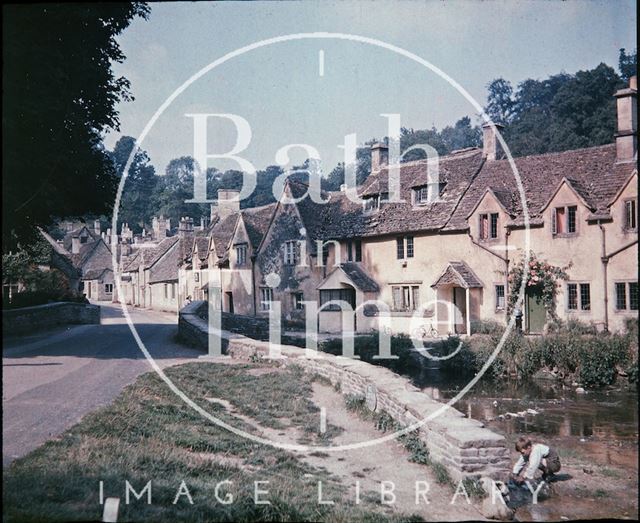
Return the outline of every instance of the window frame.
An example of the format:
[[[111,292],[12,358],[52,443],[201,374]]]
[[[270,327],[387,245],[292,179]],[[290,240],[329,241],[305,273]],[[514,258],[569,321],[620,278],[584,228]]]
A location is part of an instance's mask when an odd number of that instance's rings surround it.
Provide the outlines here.
[[[416,303],[416,297],[418,302],[420,301],[420,284],[396,284],[391,286],[391,299],[392,297],[391,311],[394,312],[413,313],[419,307],[420,303]],[[395,298],[400,297],[401,303]]]
[[[298,256],[297,253],[297,240],[289,240],[284,242],[284,255],[283,260],[285,265],[290,265],[288,266],[296,265]]]
[[[504,283],[495,283],[494,286],[495,312],[504,312],[506,309],[506,288]],[[501,294],[499,293],[499,287],[501,290]],[[500,306],[500,301],[503,303]]]
[[[104,292],[107,294],[113,294],[113,283],[105,283],[104,286]]]
[[[566,291],[565,308],[568,313],[592,313],[591,302],[591,297],[590,282],[586,281],[568,281],[565,287]],[[571,307],[572,303],[572,293],[571,291],[572,287],[575,288],[575,307]],[[587,301],[584,300],[585,296],[587,297]]]
[[[259,310],[262,312],[268,312],[272,310],[272,306],[271,305],[273,301],[273,287],[261,286],[260,289],[260,306]]]
[[[332,304],[324,308],[325,304],[332,301],[342,301],[347,303],[351,306],[351,310],[355,312],[356,306],[356,296],[355,289],[351,288],[336,288],[334,289],[320,289],[318,298],[319,298],[321,312],[330,311],[341,311],[341,310],[338,304]],[[345,313],[350,309],[344,309]]]
[[[303,292],[299,291],[296,291],[291,293],[292,301],[292,309],[295,310],[304,310],[304,296]]]
[[[378,211],[380,207],[380,200],[381,198],[379,193],[374,195],[368,196],[363,198],[363,213],[372,213]]]
[[[244,242],[235,245],[236,265],[239,266],[244,266],[247,264],[248,244]]]
[[[623,200],[623,231],[637,231],[638,213],[638,202],[637,197],[631,197]],[[630,215],[629,210],[632,210],[632,215],[633,223],[629,223],[629,219]]]
[[[553,238],[571,237],[579,235],[578,216],[578,204],[566,204],[553,207],[552,212],[552,225],[551,230]],[[558,226],[559,222],[561,224],[560,231]],[[561,215],[559,217],[559,211],[561,211]],[[569,229],[573,226],[573,230]]]
[[[638,280],[624,280],[622,281],[614,281],[614,296],[615,312],[626,313],[638,313]],[[619,286],[622,286],[624,291],[624,308],[619,307],[620,302],[619,298],[620,298],[618,291]],[[635,297],[635,308],[631,307],[633,306],[634,295]],[[633,292],[632,286],[636,286],[636,291]]]
[[[396,256],[397,260],[404,261],[410,258],[415,258],[415,237],[412,235],[405,235],[403,236],[396,236]]]

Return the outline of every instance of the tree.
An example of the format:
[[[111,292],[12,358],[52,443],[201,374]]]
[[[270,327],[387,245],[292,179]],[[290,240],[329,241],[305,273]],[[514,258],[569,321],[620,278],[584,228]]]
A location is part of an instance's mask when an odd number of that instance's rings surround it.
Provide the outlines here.
[[[153,213],[152,204],[152,198],[157,179],[154,168],[146,152],[142,150],[137,150],[132,160],[121,196],[118,218],[119,223],[127,222],[135,232],[140,232],[145,225],[150,223],[150,218]],[[128,136],[123,136],[118,141],[110,154],[118,176],[122,177],[127,162],[135,145],[135,139]]]
[[[627,54],[625,49],[621,48],[619,55],[619,62],[618,66],[622,80],[626,83],[630,82],[629,81],[630,77],[637,75],[637,50],[635,50],[631,53]]]
[[[510,82],[501,78],[497,78],[487,85],[488,92],[487,105],[484,110],[495,123],[506,124],[510,122],[512,116],[514,103],[513,96],[513,89]]]
[[[147,18],[149,9],[143,2],[79,4],[42,4],[5,6],[3,10],[4,51],[3,134],[3,251],[32,239],[36,233],[36,226],[46,226],[57,216],[79,216],[88,212],[104,213],[108,211],[115,195],[116,178],[113,165],[101,142],[102,133],[119,127],[116,103],[131,99],[128,79],[114,76],[111,63],[125,60],[116,38],[136,16]]]

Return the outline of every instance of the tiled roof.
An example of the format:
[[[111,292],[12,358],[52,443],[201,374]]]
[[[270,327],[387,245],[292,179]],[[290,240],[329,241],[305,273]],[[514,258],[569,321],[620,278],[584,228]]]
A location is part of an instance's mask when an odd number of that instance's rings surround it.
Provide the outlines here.
[[[209,234],[212,236],[217,256],[222,260],[226,260],[228,255],[227,250],[229,243],[234,232],[239,215],[239,213],[234,213],[222,219],[218,218],[209,229]]]
[[[542,222],[541,212],[565,178],[576,192],[596,214],[607,215],[611,200],[636,167],[636,163],[626,163],[616,164],[616,148],[615,143],[601,146],[548,154],[515,158],[514,161],[521,179],[532,224]],[[467,228],[467,217],[487,189],[491,187],[502,202],[507,201],[511,202],[511,210],[516,216],[512,222],[515,226],[524,224],[523,206],[513,171],[508,160],[486,161],[462,198],[460,204],[443,230],[463,230]]]
[[[272,216],[277,204],[273,203],[264,206],[253,208],[246,208],[241,211],[244,223],[253,249],[256,249],[259,245],[267,231]]]
[[[438,278],[432,285],[432,287],[437,287],[448,284],[454,284],[466,288],[481,288],[483,285],[475,274],[465,262],[459,261],[451,261]]]
[[[208,254],[208,249],[209,241],[207,237],[202,235],[199,235],[194,238],[194,247],[197,247],[198,258],[202,261],[206,259]]]
[[[340,267],[355,285],[357,287],[364,292],[379,292],[379,286],[375,281],[359,264],[351,262],[340,264]]]

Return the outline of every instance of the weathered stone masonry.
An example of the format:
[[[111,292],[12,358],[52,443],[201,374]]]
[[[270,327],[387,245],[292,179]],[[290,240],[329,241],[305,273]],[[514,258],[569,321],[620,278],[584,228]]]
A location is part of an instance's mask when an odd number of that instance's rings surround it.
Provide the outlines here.
[[[281,353],[284,357],[280,362],[284,365],[299,365],[307,372],[325,377],[344,394],[354,394],[365,396],[368,388],[375,387],[377,401],[376,410],[385,411],[396,421],[406,426],[419,422],[443,407],[442,403],[436,401],[410,384],[408,380],[387,369],[357,360],[339,357],[319,352],[317,358],[308,358],[303,348],[281,345]],[[452,408],[448,408],[440,414],[422,424],[418,429],[421,438],[425,441],[432,459],[445,465],[454,480],[470,477],[488,476],[497,479],[503,479],[509,468],[510,459],[505,437],[484,427],[480,421],[465,418],[463,414]],[[226,352],[234,358],[248,359],[256,355],[269,357],[269,343],[247,338],[237,334],[227,335]],[[207,322],[198,317],[193,311],[185,309],[180,315],[180,335],[203,348],[207,348]],[[190,307],[197,310],[197,304],[193,303]]]
[[[47,304],[10,310],[3,310],[3,331],[8,334],[16,334],[27,333],[37,329],[42,329],[58,325],[69,324],[100,324],[100,307],[95,305],[79,303],[63,302]]]

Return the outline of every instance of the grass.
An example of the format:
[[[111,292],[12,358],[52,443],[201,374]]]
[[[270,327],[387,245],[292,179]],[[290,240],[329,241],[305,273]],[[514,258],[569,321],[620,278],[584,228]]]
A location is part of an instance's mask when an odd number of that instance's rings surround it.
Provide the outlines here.
[[[409,461],[428,466],[432,469],[437,482],[440,484],[448,485],[453,487],[453,481],[446,467],[442,464],[430,458],[428,449],[424,441],[420,437],[418,431],[415,430],[398,437],[398,441],[402,444],[409,453]],[[375,412],[371,412],[366,406],[364,397],[356,394],[346,394],[344,398],[347,409],[365,419],[373,421],[375,427],[382,432],[402,430],[403,426],[397,422],[384,410]]]
[[[119,517],[120,521],[362,521],[375,522],[408,520],[400,516],[387,516],[374,504],[364,502],[357,506],[348,500],[332,506],[317,504],[317,481],[322,480],[324,498],[340,500],[345,487],[336,478],[307,464],[292,453],[248,440],[207,421],[173,394],[155,374],[148,373],[124,390],[112,404],[89,415],[56,440],[49,442],[5,469],[3,496],[5,521],[56,521],[101,520],[102,512],[98,497],[98,483],[103,480],[105,496],[124,497],[126,479],[139,493],[148,481],[152,481],[152,505],[133,499],[127,506],[122,499]],[[246,371],[256,365],[219,365],[208,363],[194,363],[171,368],[166,371],[176,385],[199,404],[222,420],[251,433],[258,432],[255,427],[232,416],[224,406],[206,401],[212,397],[230,402],[237,411],[269,428],[294,427],[312,442],[318,440],[317,432],[305,429],[318,421],[318,409],[311,401],[311,382],[299,369],[291,368],[253,376]],[[253,498],[255,481],[269,481],[266,498],[272,505],[255,505]],[[231,480],[231,485],[223,485],[220,496],[230,492],[234,503],[223,505],[215,500],[214,491],[216,483]],[[183,496],[173,504],[182,480],[193,498],[193,506]]]

